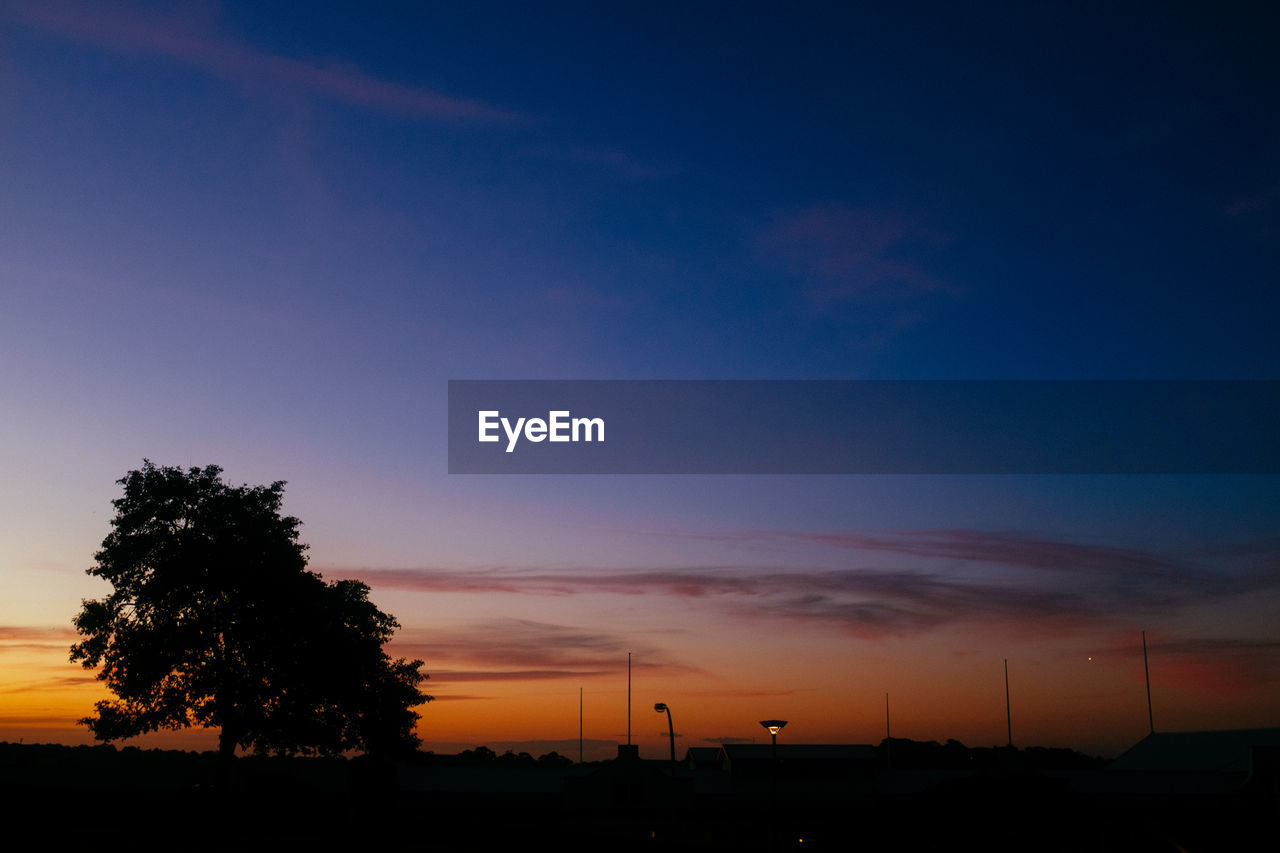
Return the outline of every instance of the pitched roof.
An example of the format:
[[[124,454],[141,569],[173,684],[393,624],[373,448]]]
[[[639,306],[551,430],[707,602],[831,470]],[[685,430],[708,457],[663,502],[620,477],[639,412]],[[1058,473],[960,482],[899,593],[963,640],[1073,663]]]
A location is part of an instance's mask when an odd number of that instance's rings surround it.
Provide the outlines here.
[[[1280,747],[1280,728],[1249,729],[1188,732],[1161,732],[1150,734],[1112,762],[1107,769],[1111,771],[1248,773],[1250,769],[1250,752],[1253,747]]]

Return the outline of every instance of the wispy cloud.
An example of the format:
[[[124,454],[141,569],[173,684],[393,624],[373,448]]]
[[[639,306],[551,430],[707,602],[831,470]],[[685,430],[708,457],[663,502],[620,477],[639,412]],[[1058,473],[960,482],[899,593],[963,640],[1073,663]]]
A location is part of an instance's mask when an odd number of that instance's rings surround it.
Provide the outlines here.
[[[767,617],[832,625],[860,637],[910,635],[952,624],[969,623],[1044,631],[1103,624],[1147,611],[1169,613],[1225,598],[1280,588],[1280,574],[1270,568],[1266,554],[1255,554],[1257,566],[1246,570],[1210,569],[1154,552],[977,530],[924,530],[849,534],[790,531],[760,531],[735,534],[737,538],[820,544],[850,551],[904,555],[924,561],[913,569],[855,568],[811,570],[751,565],[726,565],[607,571],[542,569],[534,567],[490,567],[482,569],[355,570],[343,572],[378,586],[436,593],[498,593],[559,596],[596,593],[711,599],[724,612],[751,618]],[[534,663],[537,669],[556,668]]]
[[[459,569],[412,569],[404,570],[350,569],[338,570],[345,576],[362,580],[374,586],[429,592],[484,593],[531,593],[553,595],[569,595],[597,591],[636,595],[657,593],[693,597],[727,593],[755,594],[761,591],[760,577],[744,576],[739,566],[713,566],[684,569],[643,570],[599,573],[588,570],[557,572],[519,567],[494,567],[471,570]]]
[[[757,689],[726,689],[722,690],[685,690],[683,696],[720,699],[732,698],[736,699],[745,698],[772,698],[793,695],[799,691],[788,689],[765,690]]]
[[[0,642],[48,642],[53,643],[72,642],[80,636],[71,628],[52,626],[14,626],[0,625]]]
[[[840,534],[786,531],[770,531],[763,535],[811,542],[860,551],[883,551],[917,556],[1059,571],[1124,572],[1151,576],[1185,568],[1169,558],[1152,552],[1072,542],[1041,539],[1008,532],[966,529],[892,531],[864,534]]]
[[[1222,215],[1245,235],[1258,242],[1273,245],[1280,232],[1280,182],[1253,193],[1236,198],[1222,208]]]
[[[636,181],[648,181],[673,177],[681,172],[678,167],[660,165],[642,160],[627,152],[616,148],[581,146],[561,147],[543,146],[530,149],[529,153],[537,158],[576,164],[614,174],[620,178]]]
[[[48,626],[0,626],[0,652],[22,649],[34,649],[45,650],[58,649],[66,652],[72,643],[79,639],[79,635],[71,628]]]
[[[158,56],[222,78],[262,89],[304,92],[346,104],[392,114],[441,120],[507,122],[521,118],[515,113],[474,100],[453,97],[425,88],[378,79],[351,65],[320,65],[257,50],[219,34],[206,16],[178,17],[172,14],[145,14],[126,5],[66,2],[9,4],[0,13],[43,32],[118,52]]]
[[[616,666],[613,670],[599,671],[568,669],[556,670],[478,670],[468,671],[445,669],[433,670],[431,674],[432,683],[492,681],[516,681],[555,680],[569,678],[591,678],[607,674],[616,674]]]
[[[1280,572],[1275,571],[1278,552],[1274,542],[1238,548],[1235,557],[1253,561],[1253,567],[1246,570],[1211,569],[1192,562],[1151,551],[1033,537],[1010,532],[962,529],[892,531],[868,534],[830,534],[806,532],[776,531],[765,533],[765,537],[817,543],[856,551],[884,552],[915,557],[1006,568],[1058,576],[1057,583],[1072,575],[1097,579],[1109,593],[1128,603],[1143,599],[1151,603],[1177,604],[1189,595],[1222,597],[1280,586]]]
[[[74,727],[78,722],[80,716],[72,714],[61,714],[49,712],[36,715],[16,715],[0,714],[0,727],[33,726],[48,729],[58,729]]]
[[[844,302],[898,302],[905,298],[948,289],[948,284],[926,268],[923,259],[945,241],[941,236],[888,211],[855,209],[840,203],[819,204],[781,217],[757,234],[757,246],[766,256],[779,259],[791,273],[808,280],[810,297],[819,305]]]
[[[83,675],[62,676],[17,683],[11,683],[0,689],[0,694],[28,694],[36,691],[53,690],[69,687],[73,688],[99,684],[94,675],[87,674]]]
[[[1280,640],[1271,638],[1207,637],[1202,636],[1176,637],[1150,631],[1146,637],[1151,680],[1154,685],[1191,690],[1201,694],[1223,697],[1235,697],[1247,694],[1259,683],[1280,683]],[[1132,663],[1134,680],[1143,678],[1141,641],[1136,631],[1112,637],[1110,642],[1092,653],[1116,661],[1128,660]]]
[[[1147,646],[1149,655],[1194,656],[1237,654],[1274,656],[1276,665],[1280,667],[1280,640],[1267,639],[1215,638],[1196,637],[1176,639],[1168,638],[1155,638],[1148,635]],[[1113,642],[1097,653],[1115,656],[1132,656],[1140,646],[1136,636],[1131,642],[1121,641]]]
[[[673,659],[668,653],[633,638],[552,624],[518,619],[496,619],[453,630],[411,629],[404,631],[392,645],[394,653],[427,659],[432,684],[586,679],[616,675],[625,662],[628,650],[634,652],[634,670],[653,674],[700,672],[697,668]]]
[[[1006,581],[1001,583],[939,573],[863,569],[761,573],[751,568],[617,573],[541,574],[505,570],[486,581],[463,572],[421,571],[390,572],[373,577],[363,572],[352,573],[379,585],[437,592],[453,591],[546,594],[614,593],[716,598],[723,609],[750,618],[769,616],[780,619],[830,623],[862,637],[913,634],[949,623],[1035,620],[1086,621],[1115,610],[1120,601],[1108,600],[1098,587],[1093,594]],[[518,646],[503,651],[520,652]]]

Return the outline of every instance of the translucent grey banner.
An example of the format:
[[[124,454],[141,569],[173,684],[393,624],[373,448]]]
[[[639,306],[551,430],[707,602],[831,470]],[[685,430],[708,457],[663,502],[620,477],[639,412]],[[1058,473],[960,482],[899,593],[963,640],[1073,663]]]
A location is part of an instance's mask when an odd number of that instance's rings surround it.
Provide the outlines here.
[[[1280,474],[1280,381],[604,381],[450,380],[448,446],[450,474]]]

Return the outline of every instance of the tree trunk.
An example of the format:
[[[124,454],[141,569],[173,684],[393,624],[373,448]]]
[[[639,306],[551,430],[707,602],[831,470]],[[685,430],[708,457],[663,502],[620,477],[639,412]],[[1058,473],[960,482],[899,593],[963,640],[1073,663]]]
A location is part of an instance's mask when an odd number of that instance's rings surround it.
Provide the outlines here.
[[[220,731],[216,781],[216,789],[222,792],[230,791],[231,787],[233,763],[235,755],[236,739],[225,724]]]

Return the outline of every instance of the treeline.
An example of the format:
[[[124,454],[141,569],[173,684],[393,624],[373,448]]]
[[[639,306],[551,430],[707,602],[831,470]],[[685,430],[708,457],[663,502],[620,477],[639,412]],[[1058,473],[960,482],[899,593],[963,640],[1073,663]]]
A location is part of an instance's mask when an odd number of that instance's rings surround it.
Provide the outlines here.
[[[151,791],[214,787],[217,778],[218,754],[214,751],[190,751],[154,748],[144,749],[135,746],[32,744],[0,742],[0,788],[12,791],[25,788],[70,788]],[[385,762],[363,756],[272,756],[251,753],[236,759],[237,787],[310,789],[339,791],[384,784]],[[571,766],[574,761],[553,751],[535,758],[530,753],[509,751],[499,754],[484,745],[452,755],[420,751],[407,757],[409,764],[449,767],[469,766],[502,768],[525,767],[553,769]]]
[[[0,784],[6,788],[62,786],[146,790],[207,787],[215,783],[218,755],[213,751],[198,752],[168,749],[142,749],[137,746],[29,744],[0,742]],[[956,740],[925,742],[896,738],[883,740],[876,748],[879,765],[894,769],[956,770],[978,772],[1009,770],[1012,764],[1022,771],[1085,770],[1105,768],[1107,760],[1064,748],[968,747]],[[334,790],[348,789],[354,782],[379,774],[378,762],[360,755],[348,757],[269,756],[250,753],[237,760],[237,774],[242,784],[268,786],[275,784]],[[408,756],[405,762],[418,766],[564,769],[576,763],[570,758],[553,751],[539,756],[511,750],[500,753],[484,745],[453,754],[437,754],[421,750]]]
[[[487,746],[477,746],[454,755],[444,754],[438,755],[432,752],[422,751],[409,759],[410,763],[426,765],[447,766],[541,767],[554,768],[570,766],[575,763],[572,759],[553,751],[535,758],[528,752],[515,752],[509,749],[500,755]]]

